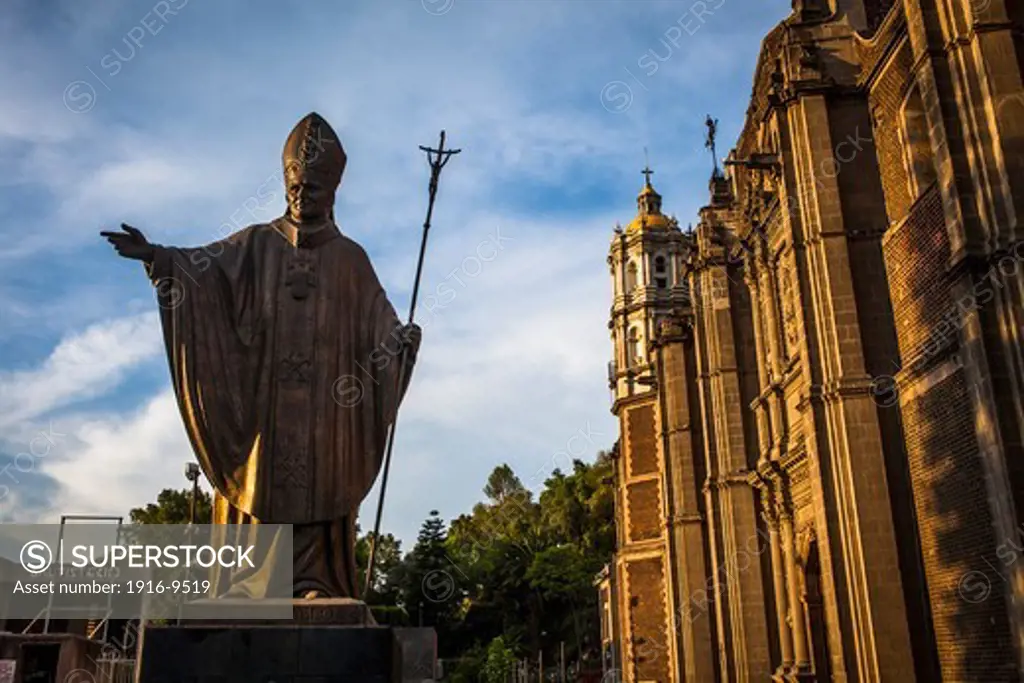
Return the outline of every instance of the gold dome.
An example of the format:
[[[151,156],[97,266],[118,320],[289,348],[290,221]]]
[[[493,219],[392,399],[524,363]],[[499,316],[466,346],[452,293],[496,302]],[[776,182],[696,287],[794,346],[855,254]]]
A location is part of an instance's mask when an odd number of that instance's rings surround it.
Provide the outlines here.
[[[661,214],[643,216],[639,215],[630,222],[626,229],[627,232],[638,232],[646,230],[664,230],[673,226],[668,216]]]
[[[661,212],[661,197],[650,183],[650,170],[645,168],[645,183],[637,198],[638,213],[626,228],[627,233],[648,230],[663,230],[672,227],[673,221]]]

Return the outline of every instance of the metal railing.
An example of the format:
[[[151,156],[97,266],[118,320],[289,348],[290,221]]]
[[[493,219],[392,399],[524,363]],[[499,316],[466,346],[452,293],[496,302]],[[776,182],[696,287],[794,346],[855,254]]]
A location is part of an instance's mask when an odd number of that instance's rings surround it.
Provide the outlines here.
[[[97,661],[96,683],[133,683],[134,679],[136,659],[111,658],[109,659],[101,659]]]

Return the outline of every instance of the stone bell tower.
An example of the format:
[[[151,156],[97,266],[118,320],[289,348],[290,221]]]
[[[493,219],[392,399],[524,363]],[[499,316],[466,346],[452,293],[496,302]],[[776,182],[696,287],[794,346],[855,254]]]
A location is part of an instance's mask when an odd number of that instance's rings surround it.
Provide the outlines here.
[[[662,199],[650,182],[651,169],[644,168],[645,182],[637,198],[637,216],[624,228],[616,226],[608,259],[613,282],[613,303],[609,328],[612,332],[614,354],[609,377],[615,402],[644,395],[652,390],[643,380],[651,368],[647,345],[654,340],[659,323],[674,309],[688,304],[685,280],[682,276],[684,236],[675,218],[662,214]]]
[[[612,412],[620,419],[620,440],[616,453],[616,507],[617,551],[613,562],[619,656],[624,680],[630,683],[652,680],[678,681],[676,625],[669,547],[668,522],[671,510],[666,491],[664,455],[653,343],[657,339],[660,326],[676,311],[688,306],[686,282],[682,275],[687,239],[675,219],[662,213],[662,199],[650,183],[651,169],[644,168],[645,182],[637,198],[637,215],[626,227],[616,226],[608,259],[613,285],[613,299],[609,324],[613,346],[613,360],[609,365],[609,384],[613,397]]]

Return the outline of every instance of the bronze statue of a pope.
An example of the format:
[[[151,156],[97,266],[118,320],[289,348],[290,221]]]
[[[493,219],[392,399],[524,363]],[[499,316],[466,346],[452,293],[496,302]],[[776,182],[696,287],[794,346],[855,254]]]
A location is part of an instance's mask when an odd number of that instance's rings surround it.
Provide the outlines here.
[[[157,291],[167,354],[179,408],[197,458],[215,491],[214,524],[293,524],[293,557],[265,557],[256,572],[270,572],[288,562],[293,572],[293,597],[358,597],[355,558],[355,517],[381,466],[386,437],[406,389],[421,338],[418,326],[401,324],[363,248],[340,232],[332,215],[335,196],[347,161],[337,135],[323,118],[313,112],[301,120],[288,137],[283,154],[287,212],[269,223],[252,225],[211,244],[195,248],[166,247],[150,243],[138,229],[122,224],[122,231],[102,233],[122,257],[142,261]],[[222,594],[253,594],[259,577],[233,576],[218,584]]]

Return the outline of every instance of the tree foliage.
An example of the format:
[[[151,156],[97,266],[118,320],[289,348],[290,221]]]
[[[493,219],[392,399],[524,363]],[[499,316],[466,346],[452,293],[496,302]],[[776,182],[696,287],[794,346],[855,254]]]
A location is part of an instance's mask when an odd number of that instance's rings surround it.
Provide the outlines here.
[[[401,582],[400,573],[402,561],[401,542],[391,534],[380,534],[380,541],[375,553],[374,581],[368,594],[361,597],[370,606],[397,607],[400,600]],[[373,531],[358,536],[355,551],[358,574],[358,586],[361,591],[365,583],[365,573],[368,564]],[[357,525],[357,535],[359,530]]]
[[[483,667],[482,676],[484,683],[506,683],[513,665],[516,659],[515,654],[511,648],[506,645],[505,640],[501,635],[492,640],[487,649],[485,662]]]
[[[610,560],[614,547],[614,493],[611,482],[612,464],[609,454],[601,452],[594,463],[572,462],[572,473],[552,472],[536,500],[506,464],[495,468],[483,489],[488,500],[453,521],[446,546],[465,592],[461,621],[453,630],[456,651],[465,651],[475,644],[487,645],[492,639],[502,635],[505,643],[520,643],[519,653],[533,657],[541,650],[551,657],[564,641],[568,658],[576,659],[599,648],[599,625],[594,576]]]
[[[189,524],[192,488],[180,489],[165,489],[160,492],[155,503],[149,503],[145,507],[132,509],[129,514],[131,521],[136,524]],[[195,524],[212,524],[212,500],[210,495],[199,488],[197,500]]]

